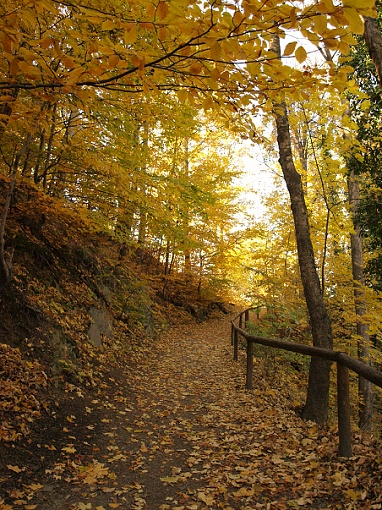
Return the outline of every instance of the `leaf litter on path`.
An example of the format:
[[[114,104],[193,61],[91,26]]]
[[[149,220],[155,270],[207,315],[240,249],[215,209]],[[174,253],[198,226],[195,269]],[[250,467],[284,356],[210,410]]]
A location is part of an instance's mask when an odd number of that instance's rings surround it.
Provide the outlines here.
[[[336,437],[332,432],[320,429],[312,423],[304,423],[290,408],[290,403],[280,388],[256,376],[257,388],[252,391],[245,390],[243,360],[233,363],[229,337],[229,323],[227,319],[178,326],[163,336],[155,348],[147,352],[139,365],[125,367],[98,388],[98,394],[87,407],[87,414],[98,422],[80,428],[74,416],[64,424],[68,437],[67,445],[61,447],[55,465],[45,469],[38,492],[28,494],[30,506],[37,502],[39,510],[120,508],[127,510],[200,510],[207,508],[233,510],[313,508],[330,509],[382,509],[381,482],[382,453],[373,449],[373,445],[359,441],[354,446],[355,456],[350,460],[338,459]],[[0,500],[0,510],[19,508],[16,498]]]

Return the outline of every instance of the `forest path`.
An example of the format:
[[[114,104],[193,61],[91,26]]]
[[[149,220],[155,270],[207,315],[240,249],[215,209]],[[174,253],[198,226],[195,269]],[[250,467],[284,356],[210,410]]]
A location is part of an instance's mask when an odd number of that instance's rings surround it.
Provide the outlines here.
[[[85,415],[82,422],[75,408],[64,424],[67,437],[67,446],[55,444],[60,458],[32,483],[41,485],[27,505],[7,507],[44,510],[74,510],[119,508],[125,510],[201,510],[207,508],[233,510],[312,508],[340,509],[351,508],[363,509],[381,508],[382,499],[371,473],[378,465],[361,457],[345,461],[337,458],[337,444],[313,424],[305,423],[296,416],[285,397],[266,382],[255,378],[257,389],[248,392],[244,387],[244,353],[240,352],[239,363],[233,361],[230,343],[230,321],[226,318],[199,324],[187,324],[174,328],[163,336],[147,361],[115,372],[98,392],[98,397],[87,403]]]

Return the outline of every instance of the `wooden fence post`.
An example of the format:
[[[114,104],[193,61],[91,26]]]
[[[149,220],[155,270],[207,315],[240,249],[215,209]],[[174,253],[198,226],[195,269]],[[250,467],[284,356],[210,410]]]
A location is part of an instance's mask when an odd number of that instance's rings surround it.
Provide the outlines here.
[[[339,441],[339,452],[341,457],[352,457],[351,434],[350,411],[349,380],[349,372],[348,368],[340,363],[337,363],[337,395],[338,417]]]
[[[243,329],[242,328],[243,324],[243,315],[241,312],[239,319],[239,328]]]
[[[234,347],[234,361],[238,361],[238,333],[235,329],[234,331],[234,335],[233,339]]]
[[[247,340],[247,363],[246,384],[246,389],[253,389],[253,363],[254,343],[251,341]]]

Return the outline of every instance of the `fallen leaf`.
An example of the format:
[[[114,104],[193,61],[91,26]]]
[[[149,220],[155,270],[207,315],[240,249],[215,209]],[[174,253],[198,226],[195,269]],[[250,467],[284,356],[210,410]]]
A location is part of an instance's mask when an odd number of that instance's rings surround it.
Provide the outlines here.
[[[74,453],[78,450],[71,445],[66,446],[68,447],[63,447],[61,450],[67,453]]]
[[[237,491],[233,493],[234,497],[238,498],[245,497],[249,497],[254,495],[254,490],[243,487]]]
[[[85,504],[81,502],[77,504],[76,510],[88,510],[92,508],[92,504],[90,503]]]
[[[213,505],[215,501],[213,495],[204,493],[205,492],[198,492],[197,497],[198,495],[198,499],[205,503],[207,506],[211,506]]]
[[[26,470],[24,469],[26,468],[21,468],[16,465],[16,466],[11,465],[7,465],[7,468],[12,471],[18,473],[19,473]]]
[[[179,480],[179,476],[167,476],[169,477],[164,477],[160,478],[161,481],[167,483],[171,484],[173,483],[177,483]]]

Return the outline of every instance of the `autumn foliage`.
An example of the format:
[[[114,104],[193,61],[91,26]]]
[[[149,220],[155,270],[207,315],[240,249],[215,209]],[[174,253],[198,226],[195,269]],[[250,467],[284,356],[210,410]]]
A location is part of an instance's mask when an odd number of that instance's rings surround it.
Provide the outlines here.
[[[309,388],[315,404],[326,394],[315,421],[329,422],[328,431],[299,419],[309,374],[307,365],[266,352],[256,352],[258,388],[252,395],[243,393],[239,370],[227,360],[225,323],[233,303],[264,304],[272,312],[252,326],[259,332],[311,342],[340,349],[356,356],[362,341],[370,363],[380,366],[382,329],[378,274],[365,281],[354,277],[349,239],[359,234],[354,206],[348,203],[349,177],[366,176],[367,189],[378,211],[379,183],[365,166],[379,142],[378,90],[374,81],[356,83],[362,73],[354,55],[362,39],[365,21],[376,17],[375,1],[193,0],[71,1],[33,0],[0,1],[0,382],[0,446],[2,450],[0,510],[63,507],[73,510],[113,508],[189,510],[208,508],[381,508],[378,448],[368,438],[356,437],[355,458],[342,465],[334,458],[329,366],[325,367],[324,382]],[[260,164],[274,177],[261,217],[257,216],[262,190],[244,178],[250,163],[254,176]],[[370,242],[365,265],[378,268],[378,245]],[[213,326],[198,324],[213,315],[220,318]],[[174,337],[162,334],[173,325],[179,326]],[[360,338],[361,325],[369,338]],[[308,247],[308,266],[302,257]],[[375,412],[375,431],[381,425]],[[374,136],[362,138],[364,129]],[[255,188],[254,204],[248,198]]]

